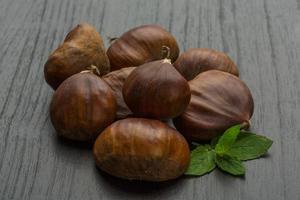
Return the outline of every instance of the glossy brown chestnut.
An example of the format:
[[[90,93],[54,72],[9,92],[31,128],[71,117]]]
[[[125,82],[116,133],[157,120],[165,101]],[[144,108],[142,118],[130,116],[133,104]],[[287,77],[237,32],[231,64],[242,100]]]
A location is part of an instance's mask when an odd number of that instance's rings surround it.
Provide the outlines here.
[[[189,163],[189,148],[187,143],[183,136],[174,129],[157,120],[153,120],[140,118],[128,118],[115,122],[104,130],[99,136],[95,142],[93,151],[95,160],[98,167],[102,170],[114,176],[131,180],[140,180],[156,182],[160,181],[164,181],[177,178],[184,173]]]
[[[209,140],[217,135],[223,133],[228,128],[234,125],[239,124],[249,125],[249,120],[253,114],[254,104],[252,96],[249,89],[244,82],[243,82],[237,77],[228,73],[216,70],[210,70],[200,74],[195,78],[189,82],[192,95],[190,103],[184,113],[174,120],[174,124],[178,131],[184,135],[189,140],[196,141]]]
[[[83,72],[74,75],[65,80],[54,93],[50,107],[50,116],[53,125],[59,135],[69,139],[80,141],[92,141],[109,125],[113,122],[116,114],[116,102],[114,94],[108,85],[99,77],[89,72]]]
[[[152,24],[153,25],[145,25],[134,28],[125,33],[119,38],[114,41],[108,49],[107,52],[110,62],[112,71],[125,67],[138,66],[151,61],[163,59],[167,56],[162,53],[163,46],[167,46],[170,50],[170,58],[173,63],[176,60],[179,54],[179,48],[177,43],[174,37],[170,33],[160,26]]]
[[[109,62],[107,55],[106,55],[102,40],[100,36],[93,26],[84,23],[78,25],[72,30],[69,32],[64,41],[49,57],[44,67],[44,75],[47,83],[55,90],[64,80],[72,75],[80,72],[84,70],[88,67],[92,65],[96,66],[100,72],[102,76],[110,71]]]
[[[133,70],[126,80],[123,87],[123,95],[125,102],[133,113],[137,116],[154,118],[159,119],[173,118],[181,114],[185,109],[190,101],[191,93],[188,83],[170,63],[171,62],[167,59],[146,63]]]
[[[136,67],[129,67],[125,68],[122,68],[122,69],[111,72],[102,77],[105,82],[110,86],[114,93],[117,101],[117,110],[116,119],[122,119],[132,115],[132,113],[124,101],[123,97],[122,92],[123,85],[125,81],[129,75],[135,68]]]
[[[194,78],[200,73],[209,70],[218,70],[227,72],[237,76],[239,75],[237,67],[235,63],[231,60],[229,56],[222,52],[213,49],[203,48],[191,48],[185,52],[180,55],[174,64],[175,68],[188,80],[192,80]]]

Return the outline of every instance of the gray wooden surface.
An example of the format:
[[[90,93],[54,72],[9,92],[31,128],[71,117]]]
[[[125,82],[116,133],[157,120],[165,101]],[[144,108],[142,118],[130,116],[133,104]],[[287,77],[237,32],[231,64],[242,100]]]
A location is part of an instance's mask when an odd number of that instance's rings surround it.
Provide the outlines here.
[[[0,0],[0,199],[121,199],[155,199],[160,200],[189,199],[268,200],[300,200],[300,43],[300,0],[150,0],[92,0],[88,1],[76,0]],[[91,150],[58,139],[49,119],[48,107],[53,92],[43,79],[43,67],[48,55],[63,39],[68,31],[78,23],[84,21],[93,24],[103,36],[107,48],[108,42],[107,36],[114,37],[135,26],[150,23],[157,23],[163,25],[175,35],[183,51],[190,47],[212,47],[226,52],[237,62],[241,77],[250,87],[255,100],[255,113],[252,119],[252,130],[264,134],[273,139],[274,143],[268,155],[262,159],[246,162],[247,173],[245,178],[235,178],[224,174],[217,170],[200,178],[182,178],[173,182],[161,184],[143,184],[126,182],[103,174],[95,168]]]

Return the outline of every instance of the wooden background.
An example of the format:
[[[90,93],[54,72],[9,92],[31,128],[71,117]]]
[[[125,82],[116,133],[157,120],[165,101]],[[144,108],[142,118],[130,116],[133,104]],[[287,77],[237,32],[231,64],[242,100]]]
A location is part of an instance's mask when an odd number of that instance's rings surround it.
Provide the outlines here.
[[[160,200],[189,199],[268,200],[300,200],[300,53],[300,0],[154,0],[86,0],[0,0],[0,199],[110,199],[155,199]],[[50,52],[57,47],[70,29],[78,23],[84,21],[93,24],[104,38],[107,48],[108,44],[107,36],[114,37],[135,26],[150,23],[159,23],[176,35],[182,51],[192,47],[210,47],[225,51],[237,62],[242,79],[249,85],[255,100],[255,113],[252,119],[253,130],[266,135],[275,141],[266,158],[246,162],[247,173],[245,178],[234,178],[217,170],[200,178],[182,178],[174,182],[159,184],[140,184],[123,181],[103,174],[95,168],[91,150],[62,141],[57,138],[49,119],[48,107],[53,92],[43,79],[43,66]]]

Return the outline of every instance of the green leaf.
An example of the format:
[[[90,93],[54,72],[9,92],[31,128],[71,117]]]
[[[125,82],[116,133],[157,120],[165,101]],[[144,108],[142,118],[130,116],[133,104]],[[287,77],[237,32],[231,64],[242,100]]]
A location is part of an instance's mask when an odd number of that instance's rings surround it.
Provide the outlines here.
[[[240,132],[240,125],[235,125],[225,131],[223,135],[221,136],[216,145],[215,149],[217,154],[222,155],[226,153],[230,148],[231,146],[235,141],[237,137]]]
[[[212,139],[210,144],[212,148],[215,148],[217,144],[219,139],[220,139],[221,135],[218,135]]]
[[[210,145],[199,145],[198,147],[194,149],[191,153],[191,158],[189,166],[185,173],[185,175],[187,175],[200,176],[210,172],[215,168],[215,152],[211,149]]]
[[[236,141],[227,152],[227,154],[235,157],[241,160],[246,160],[258,158],[266,153],[273,143],[273,141],[263,136],[248,132],[241,132],[238,136]]]
[[[238,159],[237,158],[226,155],[222,156],[222,157],[217,155],[216,158],[216,163],[219,168],[224,171],[236,176],[240,176],[245,174],[245,168],[242,162]]]

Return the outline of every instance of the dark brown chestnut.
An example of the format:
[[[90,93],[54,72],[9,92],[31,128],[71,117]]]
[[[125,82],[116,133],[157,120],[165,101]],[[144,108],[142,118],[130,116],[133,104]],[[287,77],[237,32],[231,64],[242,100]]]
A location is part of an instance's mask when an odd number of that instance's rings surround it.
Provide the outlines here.
[[[231,60],[229,56],[222,52],[213,49],[203,48],[191,48],[185,52],[180,55],[174,64],[175,68],[189,81],[196,77],[199,73],[209,70],[219,70],[227,72],[237,76],[239,75],[237,67],[235,63]]]
[[[113,122],[116,114],[116,99],[110,87],[99,77],[89,71],[85,71],[74,75],[65,80],[54,93],[50,106],[50,116],[53,125],[59,135],[69,139],[80,141],[92,141],[109,125]]]
[[[237,124],[243,124],[243,126],[249,126],[249,121],[253,113],[254,105],[253,99],[250,91],[246,84],[237,77],[228,73],[216,70],[210,70],[200,74],[195,78],[189,82],[192,95],[190,103],[184,113],[177,118],[173,120],[174,124],[178,131],[184,135],[189,140],[196,141],[209,140],[219,134],[224,132],[228,128]]]
[[[123,85],[125,81],[129,75],[135,68],[136,67],[126,67],[109,73],[102,77],[105,82],[110,86],[114,93],[117,101],[117,110],[116,119],[122,119],[132,115],[132,113],[124,101],[123,97],[122,92]]]
[[[68,33],[64,41],[49,57],[44,67],[44,75],[47,83],[54,89],[55,89],[66,79],[72,75],[80,72],[84,70],[88,67],[92,65],[96,66],[100,72],[102,76],[110,71],[109,61],[107,56],[105,50],[102,40],[100,36],[93,26],[84,23],[78,25],[72,30]]]
[[[126,80],[123,87],[123,95],[125,102],[133,113],[137,116],[161,119],[173,118],[181,114],[185,109],[190,101],[191,93],[188,83],[170,63],[171,60],[165,59],[163,60],[149,62],[142,65],[133,70]]]
[[[102,170],[114,176],[131,180],[139,180],[156,182],[174,179],[183,174],[188,166],[189,162],[190,154],[188,145],[183,136],[174,129],[157,120],[138,118],[128,118],[115,122],[104,130],[97,138],[93,150],[94,156],[97,166]]]
[[[153,25],[145,25],[134,28],[125,33],[119,38],[113,41],[107,52],[110,62],[112,71],[125,67],[138,66],[151,61],[158,60],[162,59],[166,57],[162,51],[163,46],[167,46],[170,50],[170,58],[173,63],[176,60],[179,54],[179,48],[177,43],[174,37],[170,33],[160,26],[152,24]]]

